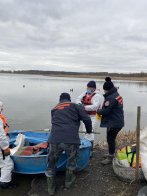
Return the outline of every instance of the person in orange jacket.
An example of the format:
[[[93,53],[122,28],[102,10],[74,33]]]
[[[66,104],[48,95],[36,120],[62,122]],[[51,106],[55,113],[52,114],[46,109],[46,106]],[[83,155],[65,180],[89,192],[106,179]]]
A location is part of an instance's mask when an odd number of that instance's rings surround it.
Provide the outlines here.
[[[3,104],[4,103],[0,102],[0,167],[1,171],[0,184],[0,188],[3,188],[7,189],[12,188],[14,187],[14,183],[13,185],[11,181],[13,166],[14,168],[14,164],[11,158],[10,157],[9,139],[8,134],[8,127],[5,119],[3,115],[2,114],[3,108]]]

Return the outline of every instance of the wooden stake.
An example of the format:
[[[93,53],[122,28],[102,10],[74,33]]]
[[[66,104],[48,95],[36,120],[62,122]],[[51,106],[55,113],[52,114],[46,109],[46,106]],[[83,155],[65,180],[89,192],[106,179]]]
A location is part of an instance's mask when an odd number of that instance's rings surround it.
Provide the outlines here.
[[[140,126],[141,112],[141,108],[139,105],[137,108],[137,120],[136,135],[136,168],[135,179],[137,183],[139,180],[139,161],[140,147]]]

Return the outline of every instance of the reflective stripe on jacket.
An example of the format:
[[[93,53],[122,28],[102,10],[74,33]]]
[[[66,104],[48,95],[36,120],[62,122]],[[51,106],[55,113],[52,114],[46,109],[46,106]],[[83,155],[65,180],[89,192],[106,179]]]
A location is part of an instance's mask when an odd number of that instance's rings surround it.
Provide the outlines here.
[[[101,123],[100,127],[115,128],[122,128],[124,125],[124,117],[123,104],[123,100],[122,98],[117,91],[117,90],[115,87],[113,88],[105,94],[104,93],[105,100],[103,104],[102,109],[98,109],[97,113],[102,116]]]
[[[49,143],[59,143],[76,144],[80,144],[79,132],[80,122],[82,120],[85,125],[87,134],[88,133],[92,133],[92,123],[89,115],[87,114],[82,105],[79,105],[71,102],[67,100],[68,101],[65,100],[64,102],[60,102],[57,106],[52,109],[51,114],[51,121],[52,125],[51,129],[51,133],[49,137]]]

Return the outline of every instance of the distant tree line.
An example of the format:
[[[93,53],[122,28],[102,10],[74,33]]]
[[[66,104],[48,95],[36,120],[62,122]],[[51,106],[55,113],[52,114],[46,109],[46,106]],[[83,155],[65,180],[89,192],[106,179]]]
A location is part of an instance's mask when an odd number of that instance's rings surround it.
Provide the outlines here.
[[[79,76],[93,76],[95,77],[100,76],[104,76],[121,77],[147,77],[147,73],[143,72],[137,73],[117,73],[101,72],[73,72],[57,71],[48,71],[32,70],[19,70],[15,71],[7,70],[0,70],[0,73],[7,73],[22,74],[26,74],[43,75],[52,75],[57,76],[55,75],[59,76],[63,75],[68,76],[72,75]]]

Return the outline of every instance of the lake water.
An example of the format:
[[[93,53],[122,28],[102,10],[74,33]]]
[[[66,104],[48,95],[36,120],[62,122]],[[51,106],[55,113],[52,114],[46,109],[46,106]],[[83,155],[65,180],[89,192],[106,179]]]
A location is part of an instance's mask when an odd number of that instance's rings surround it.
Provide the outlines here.
[[[87,82],[93,79],[85,78],[87,79],[73,78],[53,77],[41,76],[27,75],[5,74],[0,74],[0,85],[1,83],[0,99],[4,104],[4,113],[10,126],[10,130],[19,129],[32,130],[36,130],[50,128],[51,124],[50,113],[51,109],[58,103],[59,97],[62,92],[67,92],[71,94],[72,101],[74,102],[77,96],[83,92],[86,88]],[[115,86],[119,86],[119,92],[123,98],[124,102],[125,122],[124,130],[136,130],[136,124],[137,106],[141,106],[141,127],[146,126],[147,112],[147,82],[129,81],[114,81]],[[97,85],[97,89],[98,87],[103,95],[102,85],[104,81],[96,79]],[[70,89],[73,89],[73,92],[70,92]]]
[[[86,83],[92,79],[87,78],[85,79],[76,78],[50,77],[44,76],[24,75],[4,74],[0,74],[0,82],[1,86],[0,91],[0,99],[4,104],[4,113],[10,126],[10,130],[20,129],[31,130],[36,130],[50,128],[51,125],[50,114],[51,109],[57,104],[59,99],[59,95],[63,92],[70,92],[72,100],[74,102],[77,96],[83,92],[86,88]],[[124,100],[125,124],[124,130],[136,130],[137,106],[141,106],[141,127],[146,126],[147,112],[147,82],[115,81],[114,80],[115,86],[119,87],[119,92]],[[33,177],[32,175],[20,175],[16,174],[12,177],[19,183],[19,187],[13,190],[7,191],[0,191],[0,195],[7,196],[15,195],[20,196],[24,195],[29,190],[31,181]],[[99,134],[97,135],[97,139],[105,139],[105,129],[101,129],[98,127]],[[96,80],[97,86],[101,91],[102,94],[103,92],[102,88],[104,80]],[[73,92],[69,91],[73,88]]]

